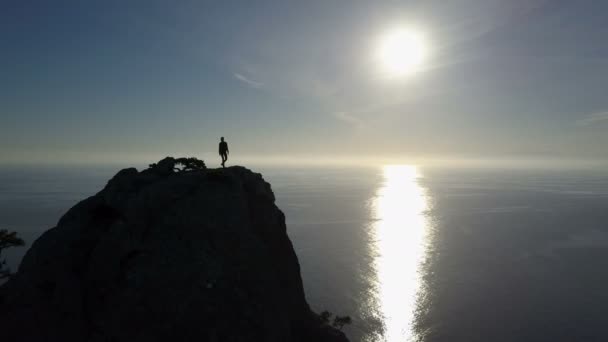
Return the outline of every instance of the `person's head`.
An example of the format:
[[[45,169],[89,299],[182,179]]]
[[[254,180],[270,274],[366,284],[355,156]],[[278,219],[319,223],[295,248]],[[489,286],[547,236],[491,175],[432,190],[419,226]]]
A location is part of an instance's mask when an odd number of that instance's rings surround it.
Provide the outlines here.
[[[224,137],[221,137],[221,141],[223,142],[224,141]]]

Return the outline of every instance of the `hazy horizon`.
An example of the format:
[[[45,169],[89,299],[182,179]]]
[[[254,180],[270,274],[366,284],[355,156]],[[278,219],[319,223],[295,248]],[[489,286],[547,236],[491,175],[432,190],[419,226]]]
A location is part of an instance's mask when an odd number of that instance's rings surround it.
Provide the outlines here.
[[[473,169],[548,170],[587,170],[608,171],[608,162],[603,160],[564,158],[529,157],[495,158],[472,158],[436,157],[378,156],[374,157],[340,156],[264,156],[244,155],[230,158],[226,166],[243,166],[258,172],[266,167],[295,168],[360,168],[379,167],[391,165],[405,165],[428,168],[459,169]],[[56,160],[49,159],[7,160],[0,161],[0,168],[20,169],[43,168],[68,168],[85,169],[93,167],[109,168],[119,170],[123,168],[135,167],[140,170],[147,168],[149,164],[154,163],[166,157],[195,157],[204,161],[208,168],[221,168],[221,159],[213,153],[196,154],[178,153],[165,155],[127,156],[120,158],[95,159],[79,158]]]

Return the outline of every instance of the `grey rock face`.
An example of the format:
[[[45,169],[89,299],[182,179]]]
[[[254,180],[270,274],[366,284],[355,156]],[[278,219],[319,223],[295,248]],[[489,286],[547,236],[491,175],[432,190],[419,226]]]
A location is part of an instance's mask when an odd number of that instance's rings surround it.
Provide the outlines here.
[[[318,316],[310,310],[304,295],[298,261],[286,232],[284,215],[276,206],[270,186],[260,175],[241,167],[231,167],[221,170],[200,170],[176,173],[154,168],[141,172],[131,168],[120,171],[101,192],[77,204],[62,217],[57,226],[44,233],[28,251],[17,274],[0,289],[0,327],[7,341],[282,341],[347,341],[342,333],[322,324]]]

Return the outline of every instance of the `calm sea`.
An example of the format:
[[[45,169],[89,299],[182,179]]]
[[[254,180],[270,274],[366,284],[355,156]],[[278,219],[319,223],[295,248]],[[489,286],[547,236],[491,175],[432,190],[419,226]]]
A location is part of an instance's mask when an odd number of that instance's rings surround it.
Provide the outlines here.
[[[353,317],[353,324],[344,329],[353,341],[608,341],[608,174],[591,171],[464,169],[439,169],[397,165],[368,168],[255,168],[272,184],[279,206],[286,214],[289,232],[300,261],[308,300],[315,310],[325,310]],[[74,204],[100,190],[117,169],[112,167],[30,168],[0,168],[0,227],[18,231],[29,245],[45,230],[55,225],[60,216]],[[25,248],[8,250],[7,256],[13,268],[17,267]]]

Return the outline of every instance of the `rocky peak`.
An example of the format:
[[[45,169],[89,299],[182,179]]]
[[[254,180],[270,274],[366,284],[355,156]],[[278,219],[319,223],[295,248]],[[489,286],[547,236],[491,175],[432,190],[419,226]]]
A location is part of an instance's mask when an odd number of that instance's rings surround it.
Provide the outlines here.
[[[57,226],[44,233],[28,251],[17,274],[0,289],[0,322],[4,323],[3,335],[11,341],[179,341],[347,341],[342,333],[326,325],[309,307],[305,299],[298,261],[286,231],[284,214],[277,208],[271,187],[260,175],[242,167],[231,167],[224,169],[206,169],[203,162],[192,160],[167,158],[141,172],[132,168],[119,171],[99,193],[77,204],[62,217]]]

